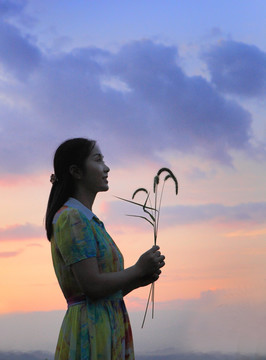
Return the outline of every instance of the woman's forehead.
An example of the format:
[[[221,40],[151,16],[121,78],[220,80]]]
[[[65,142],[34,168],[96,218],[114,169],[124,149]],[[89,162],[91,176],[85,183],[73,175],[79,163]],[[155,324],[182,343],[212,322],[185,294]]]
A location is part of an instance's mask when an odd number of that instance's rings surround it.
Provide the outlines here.
[[[97,154],[102,155],[101,149],[100,148],[98,144],[96,143],[92,150],[90,155],[93,156]]]

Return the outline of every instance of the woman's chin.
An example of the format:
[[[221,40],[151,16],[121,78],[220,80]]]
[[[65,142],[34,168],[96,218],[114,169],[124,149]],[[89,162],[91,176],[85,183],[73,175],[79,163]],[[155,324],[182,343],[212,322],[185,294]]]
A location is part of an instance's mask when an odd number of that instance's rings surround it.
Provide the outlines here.
[[[103,186],[101,190],[98,191],[105,192],[109,190],[109,186],[107,183],[105,186]]]

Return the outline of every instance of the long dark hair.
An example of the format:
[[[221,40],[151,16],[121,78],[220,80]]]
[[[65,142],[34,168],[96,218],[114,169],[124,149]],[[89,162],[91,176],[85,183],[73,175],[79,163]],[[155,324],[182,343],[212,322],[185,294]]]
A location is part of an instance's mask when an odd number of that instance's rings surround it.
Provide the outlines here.
[[[89,156],[96,143],[96,140],[89,140],[85,138],[74,138],[65,141],[56,150],[54,157],[54,169],[53,184],[49,196],[45,220],[45,227],[48,240],[51,240],[53,233],[53,229],[52,222],[55,214],[74,193],[74,180],[68,168],[72,165],[76,165],[83,170],[86,158]]]

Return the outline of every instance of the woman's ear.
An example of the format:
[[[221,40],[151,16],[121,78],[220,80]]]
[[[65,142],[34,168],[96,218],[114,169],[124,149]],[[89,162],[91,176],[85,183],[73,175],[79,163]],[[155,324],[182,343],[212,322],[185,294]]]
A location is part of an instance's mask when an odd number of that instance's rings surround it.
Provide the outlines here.
[[[78,166],[76,165],[71,165],[69,166],[69,170],[70,174],[74,177],[73,178],[78,180],[81,179],[82,175],[82,173]]]

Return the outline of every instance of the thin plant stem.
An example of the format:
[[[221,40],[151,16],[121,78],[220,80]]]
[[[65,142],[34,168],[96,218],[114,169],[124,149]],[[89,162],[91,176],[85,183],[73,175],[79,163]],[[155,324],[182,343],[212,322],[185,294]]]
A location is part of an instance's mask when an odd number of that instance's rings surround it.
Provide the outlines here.
[[[152,205],[151,199],[149,194],[148,198],[150,206],[150,208],[153,208]],[[154,218],[155,218],[155,216],[156,210],[154,209],[151,211]]]
[[[154,227],[154,225],[150,220],[143,216],[136,215],[132,215],[126,214],[126,216],[135,217],[141,218],[147,221]]]
[[[153,222],[155,222],[155,216],[154,218],[153,213],[148,211],[147,209],[148,207],[146,205],[149,198],[149,192],[143,206],[143,211],[149,215]]]
[[[156,245],[157,239],[157,225],[158,213],[159,212],[155,211],[155,215],[154,230],[154,245]],[[151,284],[151,288],[152,300],[151,298],[152,306],[152,318],[154,318],[154,287],[155,287],[154,283]],[[158,184],[156,181],[155,188],[155,204],[154,206],[157,211],[157,200],[158,188]]]
[[[149,304],[152,291],[152,286],[151,286],[147,302],[144,316],[141,328],[143,328],[145,321],[146,317]]]
[[[113,196],[121,200],[134,204],[142,207],[143,209],[143,204],[142,204],[129,200],[116,196]],[[151,207],[145,207],[148,209],[154,210],[156,213],[156,209]]]
[[[154,245],[156,245],[157,241],[157,228],[158,230],[157,224],[159,212],[155,211],[155,215],[154,232]],[[151,290],[152,296],[151,300],[152,304],[152,320],[154,317],[154,301],[155,285],[153,282],[151,285]],[[157,211],[157,204],[158,188],[158,184],[156,180],[155,187],[155,203],[154,207]]]
[[[156,209],[155,214],[155,219],[154,234],[154,245],[156,245],[157,237],[157,219],[158,215],[157,208],[157,192],[158,186],[156,183],[155,190],[155,203],[154,208]]]
[[[154,317],[155,303],[155,298],[154,300],[155,296],[155,283],[152,283],[152,289],[153,287],[152,292],[152,320]]]
[[[159,224],[160,212],[162,200],[164,189],[165,185],[165,181],[164,181],[161,192],[159,205],[158,212],[157,220],[156,225],[156,233],[158,236],[158,228]]]

